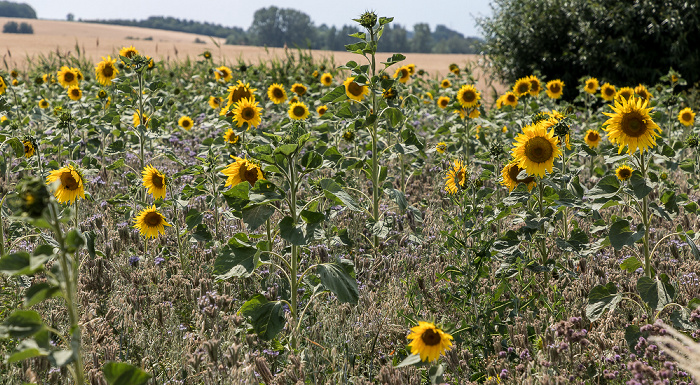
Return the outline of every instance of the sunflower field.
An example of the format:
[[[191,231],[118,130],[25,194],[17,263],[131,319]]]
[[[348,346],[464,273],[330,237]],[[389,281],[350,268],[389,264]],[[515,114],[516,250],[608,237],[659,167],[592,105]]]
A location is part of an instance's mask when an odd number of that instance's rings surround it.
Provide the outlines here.
[[[79,56],[45,55],[25,70],[0,71],[0,354],[0,384],[643,384],[690,384],[700,379],[700,257],[698,228],[700,169],[698,128],[694,119],[700,97],[673,68],[656,84],[610,84],[592,74],[575,84],[534,74],[518,80],[499,96],[477,89],[473,68],[450,65],[445,76],[432,75],[406,61],[405,55],[380,53],[382,32],[393,20],[367,11],[355,20],[362,28],[348,48],[358,59],[339,65],[328,59],[315,60],[303,51],[288,51],[286,59],[259,64],[231,63],[206,51],[194,60],[158,61],[133,46],[106,53],[98,64]],[[574,101],[561,98],[569,87],[577,90]]]

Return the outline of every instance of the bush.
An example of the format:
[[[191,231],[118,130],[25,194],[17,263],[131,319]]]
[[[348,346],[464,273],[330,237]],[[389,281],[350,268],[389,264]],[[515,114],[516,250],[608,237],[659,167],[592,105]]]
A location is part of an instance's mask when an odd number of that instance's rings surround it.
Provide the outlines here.
[[[23,22],[19,24],[13,21],[8,21],[3,27],[3,33],[10,33],[29,34],[34,34],[33,28],[30,24]]]
[[[623,0],[494,0],[492,17],[479,19],[478,23],[484,33],[485,39],[484,49],[503,81],[510,82],[539,70],[548,79],[560,78],[567,84],[565,96],[569,98],[576,93],[579,78],[590,75],[619,86],[635,85],[639,83],[652,85],[672,67],[680,72],[690,82],[700,81],[700,52],[688,41],[700,35],[699,1],[669,0],[663,2]]]
[[[19,26],[19,30],[18,33],[23,34],[32,34],[34,33],[33,28],[31,25],[25,22],[21,22]]]

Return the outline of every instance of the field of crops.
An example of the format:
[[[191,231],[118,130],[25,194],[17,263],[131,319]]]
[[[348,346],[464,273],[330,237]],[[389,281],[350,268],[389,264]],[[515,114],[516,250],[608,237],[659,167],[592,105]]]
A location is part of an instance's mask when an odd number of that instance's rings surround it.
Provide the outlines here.
[[[156,61],[136,45],[109,52],[97,64],[83,56],[42,55],[27,70],[0,71],[0,200],[0,326],[0,384],[571,384],[689,384],[699,377],[700,291],[698,130],[695,119],[699,96],[672,68],[659,84],[608,84],[592,75],[573,85],[534,74],[516,81],[502,96],[477,87],[484,67],[450,65],[448,75],[435,77],[398,54],[380,54],[382,29],[393,20],[366,13],[356,20],[364,31],[348,49],[357,59],[344,63],[315,59],[301,50],[288,50],[285,58],[261,63],[221,63],[207,50],[194,60]],[[565,87],[579,90],[573,101],[562,100]]]

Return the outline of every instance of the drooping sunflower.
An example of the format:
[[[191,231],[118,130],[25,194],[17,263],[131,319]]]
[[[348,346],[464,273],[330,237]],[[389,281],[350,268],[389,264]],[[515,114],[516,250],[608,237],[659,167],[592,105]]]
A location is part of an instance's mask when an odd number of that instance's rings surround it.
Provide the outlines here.
[[[152,195],[153,195],[154,199],[164,199],[166,194],[166,179],[164,175],[150,164],[144,167],[144,170],[142,170],[142,182],[144,187],[147,188],[147,192]]]
[[[34,143],[30,140],[25,139],[22,142],[24,150],[24,154],[25,158],[31,158],[35,153],[35,148]]]
[[[7,85],[4,80],[2,76],[0,76],[0,95],[2,95],[6,92],[7,86]]]
[[[288,111],[289,117],[293,120],[303,120],[307,118],[310,114],[307,106],[302,102],[297,102],[290,104]]]
[[[560,156],[562,153],[558,145],[560,140],[554,134],[553,130],[548,131],[544,124],[538,123],[523,128],[523,133],[517,135],[512,152],[514,160],[519,166],[527,171],[528,175],[536,175],[540,177],[544,177],[546,171],[551,173],[553,168],[554,159]]]
[[[524,183],[527,187],[529,192],[536,184],[534,176],[528,176],[524,178],[519,178],[518,176],[523,170],[516,162],[512,162],[504,166],[501,173],[502,177],[502,181],[500,183],[508,188],[510,192],[517,187],[519,183]]]
[[[68,88],[67,93],[70,99],[76,101],[80,100],[82,97],[82,90],[77,86],[70,86],[72,87]]]
[[[564,82],[558,79],[556,79],[548,82],[546,85],[547,90],[546,91],[549,98],[554,99],[560,99],[563,94]]]
[[[188,131],[192,128],[194,123],[192,119],[188,116],[182,116],[178,121],[178,125],[184,129]]]
[[[248,128],[253,127],[257,127],[261,122],[261,116],[262,108],[258,107],[258,103],[253,99],[244,98],[237,102],[233,111],[234,115],[233,119],[237,122],[237,127],[242,127],[244,123],[248,123]]]
[[[412,333],[407,336],[407,339],[412,340],[409,344],[411,348],[411,354],[420,355],[421,361],[427,361],[432,362],[438,359],[441,354],[451,349],[453,337],[439,328],[435,324],[428,322],[420,321],[418,326],[411,328]]]
[[[462,163],[458,160],[454,160],[454,164],[447,173],[445,177],[445,190],[450,194],[456,194],[460,188],[464,187],[466,183],[466,169]]]
[[[503,105],[505,105],[510,106],[514,108],[517,107],[518,103],[518,96],[513,92],[509,91],[503,95],[503,99],[502,101]]]
[[[694,123],[694,121],[696,113],[695,113],[688,107],[685,108],[679,112],[678,116],[678,120],[685,126],[692,126]]]
[[[521,97],[530,93],[531,88],[531,84],[529,78],[520,78],[522,79],[518,79],[513,87],[512,91],[516,96]]]
[[[621,181],[625,181],[631,178],[633,171],[633,169],[626,165],[622,165],[617,168],[615,173],[616,173],[617,178]]]
[[[143,209],[134,219],[134,223],[133,227],[138,229],[141,235],[147,238],[156,238],[160,233],[165,234],[165,226],[172,226],[165,219],[165,217],[156,209],[155,204],[149,208]]]
[[[584,87],[584,91],[590,94],[595,94],[597,91],[599,87],[599,81],[595,78],[591,77],[586,80],[585,83]]]
[[[416,68],[415,64],[407,64],[405,67],[409,70],[409,74],[411,75],[415,74],[416,70]]]
[[[227,98],[229,106],[232,106],[236,103],[245,98],[255,100],[255,95],[252,93],[258,90],[250,87],[249,83],[242,83],[239,79],[237,84],[228,88],[229,94]]]
[[[438,98],[437,103],[438,107],[442,109],[444,109],[449,105],[450,99],[450,98],[446,96],[442,96]]]
[[[397,69],[393,77],[398,79],[401,83],[407,83],[410,78],[411,73],[410,72],[409,68],[406,66],[402,66],[398,68]]]
[[[482,98],[480,94],[473,85],[465,85],[460,88],[457,94],[457,100],[463,108],[471,108],[479,104],[479,100]]]
[[[634,89],[630,87],[621,87],[617,92],[615,99],[623,99],[627,100],[634,95]]]
[[[328,73],[325,73],[321,75],[320,80],[321,84],[325,86],[329,86],[332,85],[333,79],[333,78],[332,74]]]
[[[222,102],[221,98],[213,96],[210,96],[209,100],[208,101],[209,106],[213,109],[216,109],[221,107]]]
[[[328,106],[326,105],[321,105],[317,107],[317,112],[319,116],[323,116],[327,111],[328,110]]]
[[[355,77],[348,77],[343,83],[345,87],[346,95],[351,99],[355,101],[360,102],[364,99],[365,95],[369,95],[369,88],[365,85],[360,85],[354,81]]]
[[[235,161],[222,170],[221,173],[227,176],[225,187],[231,186],[232,187],[244,182],[248,182],[250,186],[254,186],[257,180],[265,179],[264,178],[261,168],[256,164],[247,160],[248,159],[231,156]]]
[[[601,86],[600,91],[601,89],[601,98],[602,98],[606,101],[610,101],[614,100],[615,96],[617,95],[617,91],[614,85],[611,85],[610,83],[606,83]]]
[[[62,66],[60,70],[58,71],[57,76],[59,83],[65,88],[73,86],[77,86],[79,83],[78,76],[73,70],[73,69],[66,66]]]
[[[224,134],[223,137],[226,142],[232,144],[237,144],[240,138],[230,127]]]
[[[645,100],[649,101],[653,96],[644,85],[640,84],[638,86],[634,88],[634,92],[641,98]]]
[[[614,106],[610,106],[614,113],[603,113],[610,118],[603,125],[610,141],[619,146],[619,153],[621,153],[624,147],[628,146],[628,154],[632,154],[638,149],[642,152],[656,145],[656,139],[661,131],[659,127],[651,118],[649,113],[653,108],[646,108],[649,101],[632,96],[629,100],[623,99],[616,101]]]
[[[134,127],[138,127],[141,123],[140,114],[139,115],[139,110],[136,110],[133,115],[132,118],[132,122]],[[147,114],[143,113],[144,123],[143,125],[147,127],[150,121],[149,117]]]
[[[42,99],[38,102],[38,106],[42,109],[47,109],[49,106],[49,104],[47,100],[46,99]]]
[[[267,94],[269,99],[275,104],[279,104],[283,102],[288,98],[286,92],[281,84],[274,83],[268,87]]]
[[[232,79],[232,73],[231,69],[225,66],[220,66],[214,70],[215,80],[218,81],[222,80],[223,82],[227,82]]]
[[[438,153],[440,154],[444,154],[447,148],[447,144],[444,142],[438,142],[435,148]]]
[[[102,57],[103,60],[97,64],[95,68],[96,76],[99,83],[106,86],[111,84],[113,79],[117,76],[119,72],[115,64],[117,59],[113,59],[109,56],[106,57],[108,58]]]
[[[119,55],[130,59],[137,55],[139,55],[139,51],[132,45],[128,47],[122,47],[119,52]]]
[[[421,100],[422,98],[424,104],[430,104],[434,100],[433,96],[431,92],[426,92],[421,96]]]
[[[460,74],[460,70],[458,65],[454,63],[451,63],[448,68],[450,72],[451,72],[456,75],[458,75]]]
[[[307,91],[307,87],[300,83],[295,83],[290,87],[291,91],[295,93],[299,96],[301,96],[305,95]]]
[[[532,75],[527,78],[529,80],[530,84],[530,89],[529,94],[532,96],[538,96],[542,90],[541,82],[540,81],[535,75]]]
[[[82,175],[79,170],[72,165],[69,165],[54,171],[51,171],[46,180],[46,184],[50,185],[57,181],[59,182],[55,191],[54,194],[59,203],[73,203],[78,198],[85,198],[83,179]]]
[[[597,130],[589,129],[585,134],[584,139],[585,143],[591,148],[597,148],[601,142],[602,138],[600,134]]]
[[[443,79],[440,84],[441,87],[444,88],[449,88],[451,87],[451,83],[449,79]]]

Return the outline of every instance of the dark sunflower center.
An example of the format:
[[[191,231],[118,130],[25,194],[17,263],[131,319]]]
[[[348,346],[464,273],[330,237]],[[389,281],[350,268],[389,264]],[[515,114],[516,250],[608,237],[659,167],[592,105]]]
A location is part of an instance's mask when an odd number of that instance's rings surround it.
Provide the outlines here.
[[[323,83],[327,84],[331,82],[331,78],[327,76],[325,76],[325,78],[324,76],[322,80],[323,82]]]
[[[648,93],[644,90],[641,90],[637,91],[637,93],[641,98],[646,99],[648,98]]]
[[[511,103],[515,103],[516,101],[515,96],[516,95],[511,94],[507,95],[507,99],[506,97],[507,102]]]
[[[551,159],[554,151],[552,144],[546,138],[540,137],[536,137],[529,140],[528,141],[525,146],[525,154],[528,159],[533,162],[538,163],[543,163]]]
[[[191,124],[189,120],[184,120],[183,123],[183,127],[185,127],[185,128],[190,126],[190,124]]]
[[[356,96],[356,97],[362,95],[363,88],[356,83],[357,82],[350,82],[347,87],[348,91],[351,95]]]
[[[253,168],[246,168],[245,173],[244,171],[243,179],[247,181],[252,186],[254,186],[256,181],[258,180],[258,174],[257,167],[251,166]]]
[[[61,183],[64,189],[71,190],[77,190],[79,186],[79,184],[73,176],[71,172],[67,171],[68,172],[63,172],[60,177]]]
[[[686,112],[684,113],[683,113],[681,117],[683,121],[685,121],[687,122],[692,120],[692,115],[690,113]]]
[[[443,108],[447,106],[448,102],[448,100],[444,99],[443,98],[440,102],[440,104]]]
[[[69,83],[75,80],[75,75],[71,72],[66,72],[64,75],[64,81]]]
[[[625,168],[618,171],[619,175],[621,179],[627,179],[631,176],[631,172],[630,170]]]
[[[306,110],[305,109],[303,106],[295,106],[292,111],[294,116],[299,117],[305,116],[304,115]]]
[[[595,84],[591,82],[586,84],[586,88],[591,90],[594,89],[595,89]]]
[[[40,103],[42,107],[47,106],[48,104],[48,102],[44,101],[43,101]]]
[[[25,153],[29,153],[32,152],[32,148],[30,144],[25,144],[24,147],[24,151]]]
[[[443,87],[449,87],[450,85],[451,84],[447,81],[444,81],[442,84]]]
[[[401,68],[400,73],[401,78],[405,78],[409,76],[410,75],[408,70],[404,69],[402,69]]]
[[[476,94],[472,91],[467,91],[463,93],[462,99],[464,102],[469,103],[473,102],[476,98]]]
[[[635,138],[639,137],[645,134],[647,130],[647,126],[644,119],[637,113],[633,112],[624,116],[621,123],[621,129],[627,136]]]
[[[221,76],[224,78],[228,77],[229,75],[228,71],[224,70],[221,70]]]
[[[251,92],[246,88],[248,87],[238,87],[233,91],[231,95],[231,99],[232,103],[236,103],[242,99],[245,98],[250,98],[251,96]]]
[[[73,96],[75,97],[79,97],[80,95],[80,90],[76,89],[74,89],[71,91]]]
[[[530,176],[527,177],[523,179],[518,178],[518,176],[523,170],[523,169],[516,165],[512,165],[508,172],[508,174],[510,179],[520,183],[530,184],[533,180],[534,182],[534,177]]]
[[[244,120],[250,120],[254,118],[255,116],[255,112],[254,108],[250,107],[245,107],[241,112],[241,116],[242,116]]]
[[[553,93],[559,93],[561,89],[559,84],[552,84],[550,88],[550,91]]]
[[[162,176],[161,176],[156,173],[155,172],[152,176],[152,184],[157,188],[163,188],[164,184],[164,180]]]
[[[529,90],[529,83],[520,83],[517,89],[519,94],[527,93]]]
[[[595,132],[592,132],[588,134],[588,140],[592,142],[595,142],[599,140],[599,134]]]
[[[620,93],[620,96],[626,99],[630,99],[629,98],[631,94],[627,91],[624,91]]]
[[[539,91],[540,86],[538,82],[536,81],[531,81],[530,84],[530,88],[531,92],[535,92]]]
[[[274,88],[272,91],[272,94],[275,99],[280,99],[284,97],[284,93],[282,89],[278,88]]]
[[[135,51],[131,50],[129,50],[125,52],[124,56],[128,58],[132,58],[135,54]]]
[[[328,110],[327,109],[322,107],[322,109],[321,107],[318,111],[321,115],[326,114],[324,113]]]
[[[306,90],[304,87],[298,86],[294,88],[294,92],[301,96],[305,94]]]
[[[111,65],[106,65],[103,70],[103,75],[106,77],[112,77],[114,73],[114,70]]]
[[[150,227],[155,227],[161,225],[162,219],[162,218],[159,213],[154,212],[150,212],[146,214],[144,218],[144,222]]]
[[[613,96],[615,93],[614,89],[613,89],[609,87],[604,90],[604,91],[607,97],[608,96]]]
[[[438,333],[432,329],[427,329],[421,336],[421,340],[428,346],[433,346],[437,345],[441,342],[441,338],[439,334],[440,333]]]

